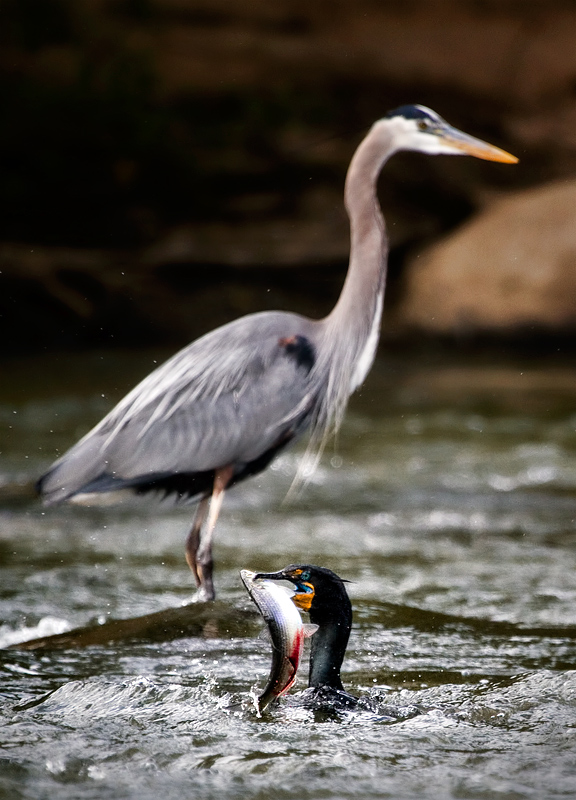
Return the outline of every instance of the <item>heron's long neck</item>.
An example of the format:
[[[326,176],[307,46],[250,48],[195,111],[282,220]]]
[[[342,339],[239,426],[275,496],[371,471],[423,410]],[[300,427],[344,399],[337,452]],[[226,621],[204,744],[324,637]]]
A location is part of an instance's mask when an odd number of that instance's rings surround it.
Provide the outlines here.
[[[374,314],[381,309],[382,297],[385,284],[388,248],[385,225],[377,197],[377,181],[381,168],[393,151],[391,136],[389,131],[381,122],[374,125],[355,152],[348,171],[345,189],[345,204],[349,216],[351,239],[349,269],[339,300],[326,320],[331,330],[346,328],[349,337],[354,334],[359,346],[370,335]]]
[[[329,316],[318,322],[317,357],[312,377],[318,383],[317,402],[311,432],[311,452],[316,461],[329,434],[340,427],[349,396],[363,381],[372,364],[378,342],[387,264],[387,240],[384,220],[377,200],[376,188],[379,173],[387,158],[395,151],[387,120],[381,120],[374,125],[356,150],[348,171],[345,190],[345,202],[350,220],[351,240],[349,270],[339,299]]]

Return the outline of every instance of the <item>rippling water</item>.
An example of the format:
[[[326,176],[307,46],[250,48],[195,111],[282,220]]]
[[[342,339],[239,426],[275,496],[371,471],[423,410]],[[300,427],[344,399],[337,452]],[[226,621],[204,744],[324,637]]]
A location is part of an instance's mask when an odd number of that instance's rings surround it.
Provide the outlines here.
[[[362,394],[354,399],[342,434],[303,493],[284,504],[299,454],[290,450],[270,471],[229,493],[217,532],[217,601],[194,635],[178,638],[142,635],[106,644],[55,650],[4,649],[0,658],[0,797],[45,798],[254,798],[571,798],[576,794],[576,510],[576,370],[548,364],[409,364],[379,360]],[[190,510],[132,500],[116,506],[41,508],[29,493],[29,482],[95,421],[161,357],[155,352],[24,361],[0,365],[0,647],[73,628],[178,608],[192,595],[192,581],[182,555]],[[306,683],[306,666],[289,698],[258,720],[250,704],[250,688],[264,685],[270,665],[270,645],[258,635],[262,626],[241,585],[239,568],[274,570],[298,560],[321,564],[349,579],[355,622],[342,677],[349,692],[369,698],[374,710],[336,715],[313,713],[297,701]],[[392,707],[400,720],[375,712]]]

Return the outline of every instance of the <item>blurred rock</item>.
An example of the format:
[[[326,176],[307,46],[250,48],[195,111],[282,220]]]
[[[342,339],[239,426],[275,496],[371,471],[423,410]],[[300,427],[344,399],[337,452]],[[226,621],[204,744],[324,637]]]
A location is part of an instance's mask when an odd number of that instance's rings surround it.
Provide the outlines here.
[[[390,320],[391,327],[401,330],[421,329],[439,334],[472,334],[494,330],[509,332],[536,328],[560,332],[573,332],[576,328],[576,179],[546,185],[518,193],[496,202],[458,230],[411,261],[406,268],[403,298]]]

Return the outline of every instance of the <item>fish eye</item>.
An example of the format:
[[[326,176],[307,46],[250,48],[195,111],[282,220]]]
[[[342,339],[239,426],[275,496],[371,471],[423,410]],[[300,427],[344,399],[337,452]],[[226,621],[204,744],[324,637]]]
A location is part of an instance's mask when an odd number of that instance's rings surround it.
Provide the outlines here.
[[[427,131],[429,128],[429,123],[425,120],[419,120],[417,124],[419,130],[422,131]]]

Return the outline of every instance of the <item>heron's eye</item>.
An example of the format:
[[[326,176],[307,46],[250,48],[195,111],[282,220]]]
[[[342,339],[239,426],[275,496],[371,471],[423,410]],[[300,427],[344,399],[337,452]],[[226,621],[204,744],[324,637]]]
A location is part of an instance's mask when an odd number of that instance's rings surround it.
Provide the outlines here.
[[[426,131],[429,129],[429,125],[427,121],[423,120],[419,120],[418,123],[418,127],[420,131]]]

